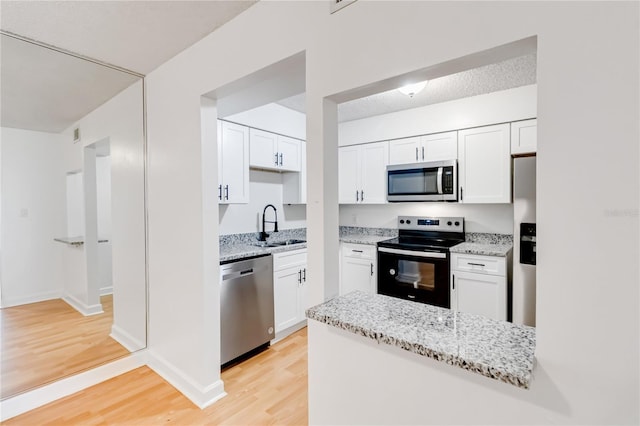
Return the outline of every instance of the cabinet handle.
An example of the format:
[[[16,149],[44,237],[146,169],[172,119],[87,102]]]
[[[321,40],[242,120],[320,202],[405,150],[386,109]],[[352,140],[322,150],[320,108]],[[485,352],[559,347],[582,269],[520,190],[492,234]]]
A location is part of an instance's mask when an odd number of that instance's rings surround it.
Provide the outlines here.
[[[364,191],[362,190],[360,191],[361,193],[360,201],[363,202],[364,200]]]
[[[422,147],[422,159],[424,162],[425,156],[424,147]]]
[[[276,151],[275,156],[275,165],[278,166],[278,154]]]
[[[455,275],[452,275],[452,290],[455,290]]]
[[[281,153],[279,154],[280,158],[280,166],[284,165],[283,164],[283,154]]]
[[[225,199],[228,200],[229,200],[229,185],[226,185],[225,188]]]
[[[464,200],[463,199],[463,187],[460,187],[460,201]]]
[[[487,265],[483,264],[470,262],[468,262],[469,265],[478,266],[484,267]]]
[[[222,200],[222,186],[220,183],[219,188],[219,200]]]
[[[306,282],[306,268],[303,269],[303,274],[302,278],[303,282]]]
[[[416,152],[416,161],[418,161],[418,147],[415,148]]]
[[[301,284],[302,280],[302,272],[300,269],[298,272],[298,284]]]
[[[373,267],[373,263],[370,264],[371,268],[371,276],[373,276],[374,272]]]
[[[363,250],[357,250],[353,249],[350,251],[358,253],[363,253]]]
[[[359,199],[359,192],[360,191],[356,190],[356,200],[358,203]]]

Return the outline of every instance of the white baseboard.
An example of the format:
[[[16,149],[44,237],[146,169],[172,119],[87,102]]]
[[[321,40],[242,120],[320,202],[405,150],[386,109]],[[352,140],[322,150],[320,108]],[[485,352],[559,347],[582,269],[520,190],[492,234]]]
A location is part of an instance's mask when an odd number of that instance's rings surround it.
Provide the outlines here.
[[[139,350],[146,346],[145,342],[139,340],[135,338],[121,328],[114,324],[113,323],[110,336],[112,338],[131,352]]]
[[[276,333],[275,338],[269,343],[273,345],[278,342],[299,330],[307,326],[307,321],[306,319],[294,325],[287,328]]]
[[[52,291],[50,292],[46,292],[35,294],[29,296],[16,298],[14,299],[3,300],[2,307],[4,308],[21,305],[41,302],[44,301],[61,298],[62,295],[60,291]]]
[[[0,401],[0,422],[11,418],[82,390],[145,365],[146,357],[146,351],[143,350],[101,366],[63,379],[27,392]]]
[[[85,304],[71,295],[67,294],[62,297],[65,302],[75,309],[83,315],[88,316],[100,314],[104,312],[100,303],[92,305]]]
[[[99,292],[100,296],[103,296],[113,294],[113,286],[111,285],[112,286],[108,286],[100,288]]]
[[[168,382],[200,408],[204,409],[225,396],[224,385],[223,381],[219,380],[208,386],[203,387],[196,383],[185,374],[156,353],[151,350],[147,350],[147,365],[165,380]]]

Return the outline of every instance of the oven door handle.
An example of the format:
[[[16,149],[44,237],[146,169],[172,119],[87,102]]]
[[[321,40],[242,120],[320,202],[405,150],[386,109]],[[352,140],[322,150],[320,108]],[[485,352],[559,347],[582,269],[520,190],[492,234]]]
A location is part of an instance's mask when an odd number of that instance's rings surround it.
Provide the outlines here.
[[[383,247],[379,247],[378,250],[380,252],[403,255],[418,257],[429,258],[446,258],[448,254],[437,252],[431,252],[417,251],[396,249]]]

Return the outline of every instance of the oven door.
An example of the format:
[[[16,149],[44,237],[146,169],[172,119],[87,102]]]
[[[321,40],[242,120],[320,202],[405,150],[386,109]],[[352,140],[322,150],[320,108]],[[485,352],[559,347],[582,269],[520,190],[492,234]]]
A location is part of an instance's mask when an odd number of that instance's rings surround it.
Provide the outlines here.
[[[386,247],[378,247],[378,293],[386,295],[447,308],[450,308],[449,269],[449,252],[433,252],[406,250]]]

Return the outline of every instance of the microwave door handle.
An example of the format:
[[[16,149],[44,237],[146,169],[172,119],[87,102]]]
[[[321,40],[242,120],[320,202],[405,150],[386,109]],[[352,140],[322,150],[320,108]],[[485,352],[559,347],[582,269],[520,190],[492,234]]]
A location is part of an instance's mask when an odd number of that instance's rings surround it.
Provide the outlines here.
[[[442,179],[443,181],[443,167],[438,167],[437,178],[437,188],[438,194],[443,194]]]

